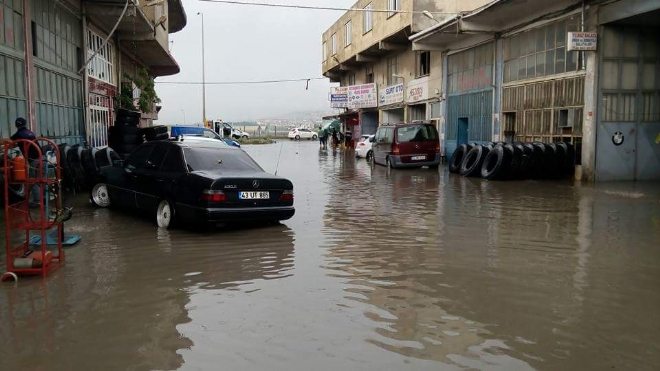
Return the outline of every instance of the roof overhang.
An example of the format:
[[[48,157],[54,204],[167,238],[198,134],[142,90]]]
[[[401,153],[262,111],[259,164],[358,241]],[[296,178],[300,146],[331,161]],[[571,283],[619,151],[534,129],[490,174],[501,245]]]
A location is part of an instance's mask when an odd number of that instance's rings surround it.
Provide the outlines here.
[[[168,0],[168,9],[169,29],[169,33],[174,33],[182,30],[186,26],[187,22],[187,16],[183,6],[181,0]]]
[[[94,24],[106,33],[110,32],[121,14],[126,2],[125,0],[85,0],[85,12],[88,17],[92,18]],[[118,25],[117,30],[120,33],[130,34],[153,33],[154,27],[140,7],[133,5],[131,1],[128,7],[126,13]]]
[[[180,72],[180,68],[174,57],[155,40],[137,40],[130,43],[135,43],[135,49],[139,51],[139,58],[140,62],[147,66],[154,77],[174,75]]]
[[[413,42],[413,50],[446,50],[451,44],[475,38],[475,35],[487,35],[491,37],[496,34],[505,33],[515,28],[546,19],[550,19],[571,11],[581,6],[582,0],[495,0],[473,11],[460,14],[410,36],[409,40]]]

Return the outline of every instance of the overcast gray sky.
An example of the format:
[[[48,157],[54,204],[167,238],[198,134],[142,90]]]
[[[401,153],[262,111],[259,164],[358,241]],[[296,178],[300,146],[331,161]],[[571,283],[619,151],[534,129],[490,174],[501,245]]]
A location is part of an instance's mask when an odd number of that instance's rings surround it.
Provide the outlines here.
[[[321,77],[321,34],[344,13],[336,11],[293,9],[250,6],[203,2],[196,0],[182,0],[189,20],[183,31],[170,35],[171,51],[181,68],[179,75],[162,77],[156,81],[201,81],[201,19],[197,12],[204,12],[206,63],[206,81],[246,81]],[[309,90],[305,90],[305,82],[295,82],[265,85],[242,85],[221,86],[206,85],[207,119],[220,118],[227,121],[234,121],[278,116],[291,112],[314,110],[329,110],[328,96],[330,84],[327,80],[310,81]],[[156,89],[163,106],[159,116],[159,123],[166,124],[182,123],[185,115],[186,123],[201,122],[202,90],[201,85],[173,85],[157,84]],[[356,0],[259,0],[270,3],[339,7],[346,8],[351,7]]]

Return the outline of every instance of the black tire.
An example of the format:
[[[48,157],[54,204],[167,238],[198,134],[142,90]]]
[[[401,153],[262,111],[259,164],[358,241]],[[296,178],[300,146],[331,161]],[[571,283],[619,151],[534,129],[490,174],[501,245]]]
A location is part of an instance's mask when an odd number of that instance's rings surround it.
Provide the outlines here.
[[[122,144],[112,148],[119,154],[129,154],[133,152],[137,147],[138,149],[138,145]]]
[[[141,116],[141,112],[134,110],[123,109],[125,108],[121,108],[117,110],[117,117],[120,118],[129,117],[138,118],[138,120]]]
[[[532,174],[532,170],[534,167],[535,158],[534,153],[534,148],[530,143],[522,144],[522,158],[520,170],[520,177],[524,179],[530,178]]]
[[[557,146],[553,143],[546,143],[546,149],[545,166],[544,177],[547,178],[554,179],[558,177],[559,173],[558,164],[559,164],[558,157],[558,153]]]
[[[98,176],[98,170],[95,161],[95,154],[91,148],[84,148],[80,153],[80,160],[84,174],[85,178],[85,184],[90,187],[95,183]]]
[[[471,147],[465,144],[461,144],[463,145],[458,146],[452,155],[450,160],[449,167],[449,173],[459,173],[461,165],[465,156],[469,151]]]
[[[110,136],[117,135],[117,136],[130,135],[135,135],[139,134],[140,130],[139,128],[130,126],[113,126],[109,128],[109,132]]]
[[[387,157],[386,158],[386,168],[389,170],[393,169],[395,167],[393,167],[389,156]]]
[[[72,176],[73,184],[73,189],[76,191],[80,191],[84,189],[85,185],[85,174],[82,166],[81,159],[81,153],[83,149],[80,145],[76,144],[68,150],[67,155]]]
[[[372,161],[373,163],[373,151],[371,150],[367,152],[366,157],[366,161],[371,163]]]
[[[508,161],[504,164],[505,168],[502,179],[514,179],[517,175],[519,170],[520,164],[520,158],[515,158],[516,151],[512,144],[506,144],[502,146],[504,151],[507,155]]]
[[[503,179],[507,171],[507,165],[510,161],[511,153],[505,150],[504,146],[500,145],[497,145],[491,149],[482,162],[481,173],[481,177],[485,179],[492,180]]]
[[[478,145],[472,148],[464,157],[463,161],[462,161],[459,173],[464,176],[471,177],[480,176],[481,172],[481,167],[485,158],[490,151],[490,147]]]
[[[143,138],[141,135],[133,134],[128,134],[124,135],[113,135],[109,138],[109,142],[115,144],[135,144],[133,145],[141,144],[144,142]]]
[[[300,139],[300,136],[298,135],[296,135],[294,139],[297,141],[301,140]]]
[[[564,167],[564,171],[567,177],[572,177],[575,171],[576,157],[575,147],[571,143],[567,142],[562,142],[566,147],[566,161]]]
[[[524,148],[521,143],[514,143],[511,147],[513,153],[510,166],[510,173],[509,175],[510,179],[519,179],[523,177],[523,164]]]
[[[63,185],[64,189],[69,190],[73,190],[73,181],[71,171],[67,154],[71,147],[65,143],[59,145],[60,157],[60,166],[62,170]]]
[[[143,128],[139,130],[141,134],[145,135],[146,137],[151,138],[156,137],[157,135],[165,133],[166,134],[168,133],[168,129],[167,126],[159,125],[160,126],[156,126]]]
[[[568,154],[567,152],[568,150],[566,144],[562,142],[557,142],[559,143],[554,143],[556,150],[556,166],[557,168],[555,174],[556,178],[564,178],[566,175],[566,166]]]
[[[318,136],[317,138],[317,135],[313,135],[312,138],[312,140],[317,140]]]

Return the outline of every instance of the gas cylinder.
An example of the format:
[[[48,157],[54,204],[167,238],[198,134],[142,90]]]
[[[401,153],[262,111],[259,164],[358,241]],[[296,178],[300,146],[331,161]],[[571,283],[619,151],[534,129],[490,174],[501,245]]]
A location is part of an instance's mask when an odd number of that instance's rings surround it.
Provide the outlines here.
[[[24,156],[18,154],[12,161],[12,177],[14,181],[26,181],[26,161]]]

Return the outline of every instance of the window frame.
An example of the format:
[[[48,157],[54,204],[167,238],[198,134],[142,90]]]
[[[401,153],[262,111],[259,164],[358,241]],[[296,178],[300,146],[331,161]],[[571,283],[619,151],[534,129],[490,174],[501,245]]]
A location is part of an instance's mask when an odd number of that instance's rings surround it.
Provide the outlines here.
[[[393,55],[395,56],[388,57],[386,60],[387,65],[386,70],[386,75],[387,73],[386,80],[387,86],[391,86],[397,83],[399,79],[398,77],[394,77],[395,74],[398,74],[399,66],[398,55]]]
[[[323,41],[322,48],[322,57],[324,62],[327,61],[328,57],[327,52],[327,41]]]
[[[352,20],[348,20],[344,25],[345,40],[345,44],[344,47],[349,47],[352,43]]]
[[[401,0],[388,0],[388,9],[387,17],[388,19],[399,13],[401,9]]]
[[[424,77],[430,75],[431,71],[431,51],[420,51],[415,54],[416,60],[416,78]],[[426,62],[426,72],[422,71],[422,62],[425,58]]]
[[[335,33],[333,33],[331,37],[331,55],[333,56],[337,54],[337,34]]]
[[[114,69],[114,59],[115,55],[114,46],[109,42],[102,48],[98,48],[103,44],[104,38],[89,28],[87,30],[87,59],[95,55],[89,62],[87,66],[88,75],[98,80],[112,85],[116,85],[114,81],[115,76]],[[94,55],[95,50],[98,49],[97,53]]]
[[[366,5],[363,9],[363,35],[368,33],[372,31],[373,29],[373,4],[371,1],[370,3]]]

